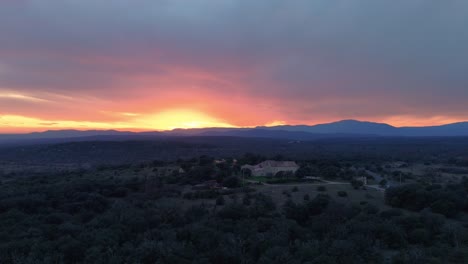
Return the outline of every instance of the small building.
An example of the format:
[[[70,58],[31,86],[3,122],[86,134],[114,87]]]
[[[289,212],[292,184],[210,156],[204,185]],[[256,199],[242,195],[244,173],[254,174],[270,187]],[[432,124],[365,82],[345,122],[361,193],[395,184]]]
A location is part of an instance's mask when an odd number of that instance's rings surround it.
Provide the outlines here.
[[[362,182],[365,187],[367,184],[367,177],[363,176],[361,177],[357,177],[356,180]]]
[[[252,174],[252,176],[273,176],[280,172],[288,173],[289,172],[293,174],[299,169],[299,166],[293,161],[280,161],[268,160],[255,165],[245,165],[240,168],[243,170],[250,170]]]

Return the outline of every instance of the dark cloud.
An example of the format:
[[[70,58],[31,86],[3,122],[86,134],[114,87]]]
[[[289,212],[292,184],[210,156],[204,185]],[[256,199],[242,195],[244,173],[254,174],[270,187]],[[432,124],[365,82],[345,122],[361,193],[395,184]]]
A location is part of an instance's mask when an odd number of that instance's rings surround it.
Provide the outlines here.
[[[399,115],[468,117],[468,78],[466,74],[468,67],[468,1],[405,0],[371,0],[353,1],[308,0],[286,1],[273,0],[241,1],[200,0],[196,1],[168,0],[65,1],[45,0],[41,1],[3,1],[0,5],[0,88],[23,92],[50,92],[74,96],[85,95],[113,101],[160,98],[177,91],[184,93],[208,93],[222,100],[231,97],[244,97],[259,103],[258,110],[266,105],[283,118],[290,120],[312,120],[326,117],[341,118],[382,118]],[[228,103],[229,107],[240,107]]]

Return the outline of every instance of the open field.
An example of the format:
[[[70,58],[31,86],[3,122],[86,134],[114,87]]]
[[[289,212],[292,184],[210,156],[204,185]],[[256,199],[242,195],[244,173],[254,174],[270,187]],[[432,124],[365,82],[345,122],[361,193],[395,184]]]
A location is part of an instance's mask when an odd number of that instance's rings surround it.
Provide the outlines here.
[[[298,184],[276,185],[266,185],[257,187],[258,191],[272,197],[276,203],[280,204],[284,203],[287,199],[291,199],[296,202],[300,202],[304,201],[304,195],[308,194],[312,198],[319,194],[326,194],[339,202],[349,204],[355,203],[358,204],[362,202],[371,203],[383,209],[389,209],[384,203],[384,195],[382,191],[374,190],[376,189],[367,188],[367,190],[356,190],[348,183],[344,183],[342,184]],[[345,191],[348,196],[346,197],[340,197],[337,195],[338,191]],[[318,186],[323,186],[327,189],[324,191],[317,191]],[[298,191],[293,191],[294,187],[297,187]],[[290,196],[284,194],[287,192]]]

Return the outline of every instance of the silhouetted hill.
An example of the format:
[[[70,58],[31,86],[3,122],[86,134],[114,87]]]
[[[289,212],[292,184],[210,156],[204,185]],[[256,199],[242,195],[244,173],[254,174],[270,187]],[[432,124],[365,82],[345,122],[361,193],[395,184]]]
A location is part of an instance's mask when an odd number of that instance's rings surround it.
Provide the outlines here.
[[[367,135],[390,136],[415,136],[419,137],[424,136],[468,136],[468,122],[456,123],[438,126],[420,127],[395,127],[387,124],[381,123],[368,122],[353,120],[344,120],[326,124],[322,124],[310,126],[305,125],[291,126],[258,127],[262,129],[273,130],[300,131],[312,133],[329,134],[356,134]]]
[[[367,135],[371,134],[376,135],[392,135],[399,129],[387,124],[379,123],[367,122],[352,120],[343,120],[336,122],[332,123],[315,125],[311,126],[304,125],[294,126],[278,126],[267,129],[278,129],[290,131],[302,131],[311,133],[330,134],[362,134]]]
[[[464,136],[468,135],[468,122],[459,122],[461,123],[456,123],[439,126],[421,127],[405,127],[399,128],[400,135],[409,136]]]
[[[457,123],[438,126],[420,127],[396,127],[386,124],[380,123],[366,122],[354,120],[344,120],[336,122],[311,126],[303,125],[289,125],[269,127],[245,128],[211,128],[189,129],[177,129],[169,131],[157,132],[134,132],[110,130],[91,130],[87,131],[71,130],[60,130],[30,133],[31,134],[18,134],[0,135],[0,145],[6,145],[68,142],[92,140],[102,141],[115,140],[133,140],[153,138],[197,136],[225,136],[244,137],[267,138],[297,140],[313,140],[327,138],[365,137],[370,136],[399,137],[435,137],[468,136],[468,122]]]

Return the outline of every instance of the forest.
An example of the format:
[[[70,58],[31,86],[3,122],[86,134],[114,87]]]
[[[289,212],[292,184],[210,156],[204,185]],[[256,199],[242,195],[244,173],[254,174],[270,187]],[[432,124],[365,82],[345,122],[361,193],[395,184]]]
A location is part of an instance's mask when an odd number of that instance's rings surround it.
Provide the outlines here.
[[[298,199],[292,199],[291,195],[308,185],[299,185],[282,194],[280,202],[254,184],[244,185],[238,175],[239,166],[233,159],[218,163],[213,157],[202,156],[195,158],[171,162],[157,161],[96,167],[92,169],[58,172],[26,172],[0,176],[0,263],[146,263],[348,263],[468,263],[468,232],[464,218],[468,208],[468,180],[464,178],[457,182],[438,185],[422,182],[405,184],[388,188],[385,192],[385,205],[379,205],[376,200],[343,202],[351,192],[342,191],[338,193],[324,192],[327,188],[323,186],[307,192]],[[334,180],[344,177],[350,161],[311,160],[303,163],[295,178],[314,170]],[[214,180],[230,188],[208,190],[196,190],[191,187],[206,180]],[[259,162],[267,157],[260,155],[246,154],[237,158],[239,164]],[[156,173],[169,164],[180,166],[186,172],[162,174]]]

